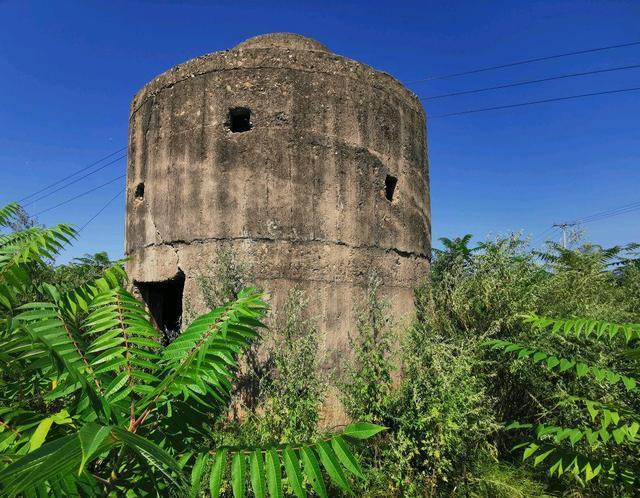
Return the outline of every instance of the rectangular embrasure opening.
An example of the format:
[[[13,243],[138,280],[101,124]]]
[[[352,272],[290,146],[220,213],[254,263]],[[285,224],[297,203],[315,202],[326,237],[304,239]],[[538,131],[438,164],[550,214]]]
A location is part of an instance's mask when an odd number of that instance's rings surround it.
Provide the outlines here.
[[[393,201],[396,186],[398,181],[396,177],[387,174],[385,181],[385,196],[388,201]]]
[[[230,131],[236,133],[249,131],[251,128],[251,112],[249,108],[243,107],[237,107],[229,110],[229,115],[228,120]]]
[[[144,191],[145,187],[144,182],[141,182],[137,184],[134,194],[136,200],[143,200],[144,198]]]
[[[171,342],[179,334],[182,323],[182,305],[185,277],[183,272],[179,272],[174,278],[157,282],[136,282],[136,286],[140,292],[142,297],[148,308],[154,323],[164,336],[165,342]]]

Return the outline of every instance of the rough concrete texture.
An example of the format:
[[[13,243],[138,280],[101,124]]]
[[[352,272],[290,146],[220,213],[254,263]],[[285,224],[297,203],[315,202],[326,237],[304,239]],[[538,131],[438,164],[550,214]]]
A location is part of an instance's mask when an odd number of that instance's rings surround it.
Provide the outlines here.
[[[158,76],[137,93],[131,104],[127,185],[126,246],[129,274],[138,287],[185,275],[183,299],[201,307],[195,276],[214,262],[220,248],[231,249],[252,266],[257,283],[267,289],[276,308],[283,300],[294,285],[306,291],[326,349],[327,367],[341,367],[348,353],[348,333],[354,334],[354,307],[361,298],[368,273],[376,270],[383,282],[382,290],[397,320],[413,310],[413,290],[427,271],[430,248],[430,210],[425,115],[419,99],[391,76],[335,54],[316,41],[293,34],[269,34],[250,39],[230,50],[209,54],[181,64]],[[328,406],[328,419],[339,419],[339,406]],[[148,301],[155,298],[142,292]]]

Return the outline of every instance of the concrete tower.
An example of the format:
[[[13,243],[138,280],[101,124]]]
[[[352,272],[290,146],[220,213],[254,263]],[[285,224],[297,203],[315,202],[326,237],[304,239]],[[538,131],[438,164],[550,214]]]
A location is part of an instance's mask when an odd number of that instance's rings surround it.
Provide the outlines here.
[[[230,249],[251,265],[256,282],[270,292],[272,305],[277,307],[294,285],[306,291],[327,352],[327,362],[339,366],[348,346],[347,334],[354,328],[354,305],[361,296],[369,271],[376,271],[396,319],[412,312],[414,289],[428,269],[430,249],[430,210],[425,115],[419,99],[391,76],[333,53],[316,41],[295,34],[269,34],[249,39],[232,49],[199,57],[166,71],[142,88],[131,102],[126,212],[126,251],[129,273],[160,327],[172,328],[178,320],[185,300],[198,307],[202,301],[194,278],[215,260],[221,248]]]

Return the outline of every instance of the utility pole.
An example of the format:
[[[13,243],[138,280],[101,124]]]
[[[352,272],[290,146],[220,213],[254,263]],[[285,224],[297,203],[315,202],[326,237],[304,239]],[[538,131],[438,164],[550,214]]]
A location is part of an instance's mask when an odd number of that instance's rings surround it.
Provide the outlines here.
[[[575,222],[564,222],[566,223],[562,223],[554,224],[551,226],[559,228],[562,230],[563,236],[563,248],[567,249],[567,230],[568,228],[576,226],[578,224]]]

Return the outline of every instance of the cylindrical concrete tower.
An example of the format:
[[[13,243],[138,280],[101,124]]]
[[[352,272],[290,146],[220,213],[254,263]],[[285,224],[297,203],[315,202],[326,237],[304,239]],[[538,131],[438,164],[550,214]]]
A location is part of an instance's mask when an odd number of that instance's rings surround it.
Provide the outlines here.
[[[178,320],[184,300],[200,303],[195,276],[213,262],[223,246],[250,262],[256,282],[270,292],[273,305],[278,306],[292,286],[306,290],[331,363],[339,365],[354,327],[354,305],[361,296],[369,271],[376,271],[382,280],[381,289],[397,319],[413,310],[413,291],[427,271],[430,251],[430,210],[425,115],[419,99],[391,76],[333,53],[318,42],[295,34],[271,34],[251,38],[230,50],[202,56],[168,70],[139,91],[131,104],[127,184],[126,251],[129,272],[160,326],[171,328]]]

